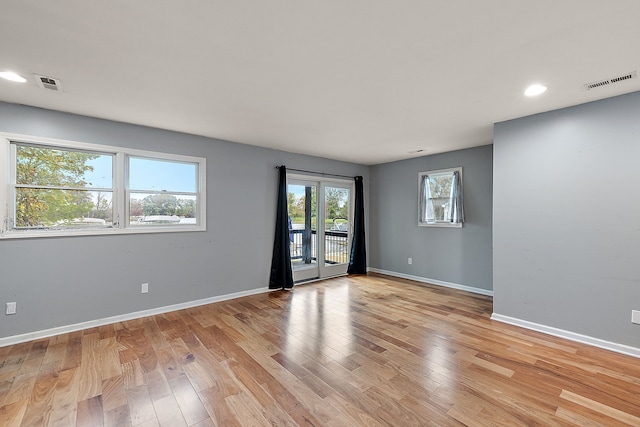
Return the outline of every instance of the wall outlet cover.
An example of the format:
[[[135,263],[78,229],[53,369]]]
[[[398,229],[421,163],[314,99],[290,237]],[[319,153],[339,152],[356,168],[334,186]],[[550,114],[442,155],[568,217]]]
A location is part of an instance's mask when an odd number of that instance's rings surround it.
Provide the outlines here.
[[[16,314],[17,310],[17,303],[15,302],[10,302],[6,303],[6,314],[9,315]]]
[[[148,293],[149,291],[149,284],[147,283],[143,283],[141,286],[141,293]]]
[[[636,324],[640,324],[640,310],[632,310],[632,315],[631,322]]]

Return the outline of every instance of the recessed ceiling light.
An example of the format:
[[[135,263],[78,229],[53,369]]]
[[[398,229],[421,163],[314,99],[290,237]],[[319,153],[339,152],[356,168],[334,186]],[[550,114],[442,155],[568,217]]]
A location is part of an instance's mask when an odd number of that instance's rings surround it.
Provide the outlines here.
[[[25,83],[27,80],[23,77],[13,72],[7,71],[3,72],[0,72],[0,77],[1,77],[7,80],[20,83]]]
[[[527,96],[531,97],[539,95],[543,93],[547,90],[547,87],[539,84],[535,84],[530,86],[525,90],[524,94]]]

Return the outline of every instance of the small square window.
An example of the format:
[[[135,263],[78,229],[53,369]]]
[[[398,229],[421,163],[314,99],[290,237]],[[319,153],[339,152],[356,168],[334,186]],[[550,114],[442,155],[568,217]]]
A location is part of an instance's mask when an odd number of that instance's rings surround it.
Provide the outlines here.
[[[463,198],[462,185],[462,167],[424,172],[420,172],[418,176],[419,198],[419,211],[418,213],[420,226],[430,226],[461,227],[464,220]]]

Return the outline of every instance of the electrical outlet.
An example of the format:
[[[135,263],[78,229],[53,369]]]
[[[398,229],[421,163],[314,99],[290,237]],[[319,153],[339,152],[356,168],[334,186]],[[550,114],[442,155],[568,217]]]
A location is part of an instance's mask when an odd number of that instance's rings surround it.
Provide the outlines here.
[[[631,322],[636,324],[640,324],[640,310],[632,310],[632,313]]]
[[[17,310],[17,303],[15,302],[10,302],[6,303],[6,315],[11,315],[16,314]]]
[[[408,258],[408,264],[411,265],[412,263],[412,258]]]
[[[141,293],[148,293],[149,291],[149,283],[142,283],[141,288]]]

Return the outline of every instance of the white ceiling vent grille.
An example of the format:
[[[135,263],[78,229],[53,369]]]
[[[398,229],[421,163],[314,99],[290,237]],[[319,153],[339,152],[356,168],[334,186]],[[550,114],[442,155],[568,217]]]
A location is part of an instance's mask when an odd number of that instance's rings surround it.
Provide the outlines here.
[[[589,90],[604,86],[621,82],[627,80],[637,78],[637,71],[633,71],[633,72],[603,80],[586,84],[585,85],[585,89]]]
[[[60,80],[55,78],[39,75],[36,74],[35,77],[39,87],[50,90],[57,91],[62,91],[62,86]]]

